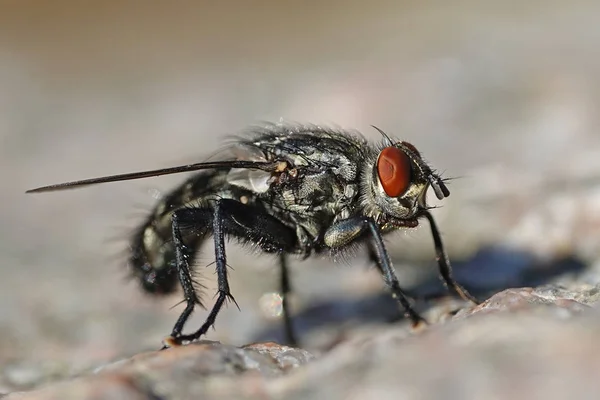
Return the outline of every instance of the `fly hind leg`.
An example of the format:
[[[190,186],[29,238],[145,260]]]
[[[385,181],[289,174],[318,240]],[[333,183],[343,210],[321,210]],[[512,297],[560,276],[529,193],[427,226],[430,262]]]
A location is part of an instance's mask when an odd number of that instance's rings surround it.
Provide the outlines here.
[[[297,243],[294,231],[263,210],[254,206],[246,205],[231,199],[220,199],[215,201],[213,209],[197,209],[189,208],[176,211],[173,216],[173,238],[176,250],[176,262],[187,305],[174,327],[171,339],[178,343],[196,340],[206,333],[210,327],[214,324],[218,314],[227,299],[235,301],[230,292],[227,270],[225,246],[225,236],[229,235],[260,246],[264,251],[272,253],[282,253],[292,250]],[[212,230],[214,241],[218,287],[217,299],[204,323],[196,332],[186,335],[181,334],[184,325],[194,309],[200,302],[195,292],[189,265],[189,254],[182,239],[181,230],[181,225],[207,225],[208,221],[212,222]]]
[[[297,347],[299,343],[294,330],[289,306],[289,297],[292,291],[289,275],[289,268],[288,268],[286,255],[282,253],[280,256],[280,287],[282,299],[282,311],[284,322],[285,335],[287,340],[287,343],[292,346]]]
[[[183,239],[182,230],[186,227],[203,227],[205,231],[210,230],[213,217],[213,210],[204,208],[183,208],[175,211],[172,216],[172,235],[175,254],[175,258],[176,268],[181,286],[183,290],[186,307],[175,324],[172,331],[171,336],[174,340],[181,336],[182,329],[197,305],[204,307],[194,285],[194,280],[191,272],[190,265],[191,258],[196,249],[189,247],[185,243]]]

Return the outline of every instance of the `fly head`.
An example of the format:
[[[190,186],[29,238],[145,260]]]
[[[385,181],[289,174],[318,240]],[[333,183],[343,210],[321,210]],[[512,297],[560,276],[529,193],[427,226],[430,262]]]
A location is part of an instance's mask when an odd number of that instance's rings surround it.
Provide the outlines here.
[[[441,177],[434,172],[422,158],[419,151],[410,143],[401,141],[394,143],[390,142],[381,147],[368,165],[369,170],[366,174],[367,185],[365,199],[368,212],[378,221],[398,226],[417,226],[416,220],[427,208],[426,197],[429,187],[433,188],[438,200],[449,196],[449,191]]]

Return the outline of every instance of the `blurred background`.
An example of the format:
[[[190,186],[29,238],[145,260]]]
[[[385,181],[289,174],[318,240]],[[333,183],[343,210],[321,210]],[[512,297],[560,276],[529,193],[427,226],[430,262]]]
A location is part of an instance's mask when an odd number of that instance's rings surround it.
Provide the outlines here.
[[[128,234],[140,223],[159,197],[187,177],[182,175],[111,184],[51,194],[25,195],[27,189],[51,183],[198,162],[218,148],[223,137],[265,120],[306,122],[357,129],[372,139],[379,139],[371,124],[417,146],[434,167],[453,179],[450,196],[435,213],[460,281],[476,292],[556,281],[566,285],[591,285],[600,281],[600,112],[600,51],[599,3],[594,1],[353,1],[210,1],[146,2],[0,1],[0,200],[0,363],[3,369],[2,387],[26,387],[41,376],[81,370],[124,355],[158,348],[181,311],[180,294],[156,300],[141,293],[136,283],[128,280],[125,262]],[[293,263],[294,312],[329,321],[336,333],[346,326],[361,326],[361,306],[383,294],[381,279],[361,255],[339,264],[319,259]],[[224,309],[208,338],[238,345],[255,340],[279,339],[276,299],[270,293],[277,290],[277,270],[273,258],[251,256],[233,243],[229,248],[232,291],[241,308]],[[432,241],[426,226],[387,238],[403,287],[424,293],[444,292],[437,280]],[[213,288],[212,248],[207,244],[197,263],[204,282]],[[318,350],[330,343],[300,320],[305,347]],[[207,314],[199,310],[187,327],[195,330]]]

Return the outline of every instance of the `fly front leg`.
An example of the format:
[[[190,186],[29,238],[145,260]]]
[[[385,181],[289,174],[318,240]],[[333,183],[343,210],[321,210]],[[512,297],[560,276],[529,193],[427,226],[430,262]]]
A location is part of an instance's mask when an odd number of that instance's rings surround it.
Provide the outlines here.
[[[394,298],[398,301],[405,311],[405,315],[410,319],[413,327],[426,322],[412,307],[405,292],[401,288],[386,249],[384,245],[380,229],[372,218],[360,217],[357,217],[341,221],[332,226],[325,232],[324,239],[325,244],[332,249],[341,248],[366,235],[369,236],[370,245],[372,249],[372,257],[377,264],[381,273],[385,283],[391,291]]]
[[[464,300],[473,302],[475,304],[480,304],[481,302],[471,294],[454,279],[450,262],[447,254],[444,248],[439,230],[432,215],[429,211],[425,211],[424,214],[429,221],[432,234],[434,241],[435,250],[439,268],[440,274],[446,286],[453,289]]]

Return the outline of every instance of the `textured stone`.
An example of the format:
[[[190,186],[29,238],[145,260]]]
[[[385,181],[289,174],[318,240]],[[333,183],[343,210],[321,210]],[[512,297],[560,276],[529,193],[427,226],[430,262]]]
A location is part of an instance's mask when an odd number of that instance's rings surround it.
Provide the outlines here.
[[[78,377],[45,386],[34,391],[10,394],[5,399],[220,399],[404,399],[468,399],[541,398],[548,400],[569,398],[596,399],[600,390],[597,373],[600,369],[600,348],[596,345],[600,332],[600,311],[594,308],[597,288],[575,291],[544,285],[539,288],[514,288],[498,293],[480,305],[465,307],[452,317],[443,318],[426,329],[408,330],[401,324],[362,332],[316,358],[307,351],[279,345],[271,342],[250,344],[240,348],[215,342],[204,341],[161,351],[148,352],[105,365]]]
[[[548,287],[543,287],[538,289],[528,288],[508,289],[496,294],[481,304],[461,310],[454,318],[459,319],[476,314],[483,313],[491,313],[503,311],[517,311],[534,305],[545,306],[549,306],[554,312],[571,313],[583,311],[588,306],[574,299],[577,297],[582,298],[582,296],[570,291],[564,289]]]
[[[12,394],[7,398],[22,399],[38,398],[53,399],[63,399],[67,398],[90,399],[185,398],[189,395],[212,395],[219,396],[236,395],[253,396],[265,383],[265,379],[275,377],[310,361],[314,357],[306,351],[278,345],[274,343],[258,343],[239,348],[215,342],[204,341],[165,350],[139,354],[98,368],[92,372],[69,381],[49,385],[44,388],[28,393]]]

